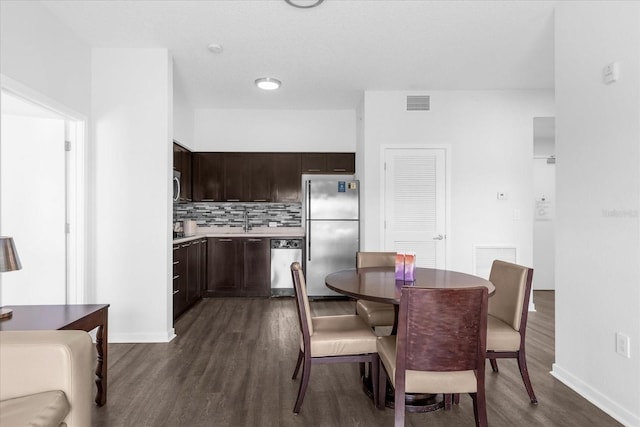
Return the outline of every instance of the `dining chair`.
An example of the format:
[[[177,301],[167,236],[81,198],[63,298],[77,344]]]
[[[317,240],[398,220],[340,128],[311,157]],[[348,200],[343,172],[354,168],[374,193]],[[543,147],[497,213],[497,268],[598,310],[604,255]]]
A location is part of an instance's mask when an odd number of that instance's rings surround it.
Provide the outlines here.
[[[356,314],[360,315],[363,319],[371,328],[393,326],[395,322],[395,310],[393,305],[384,303],[364,300],[358,300],[356,303]],[[395,267],[396,252],[356,252],[356,268],[375,267]]]
[[[380,366],[376,406],[384,410],[383,394],[389,379],[394,389],[395,427],[404,426],[406,393],[446,394],[469,393],[473,401],[476,426],[487,426],[485,387],[485,365],[488,289],[483,287],[460,289],[438,289],[407,287],[402,287],[397,336],[379,337],[377,344]]]
[[[291,269],[301,334],[299,354],[292,379],[296,379],[302,364],[302,376],[293,412],[299,414],[309,381],[311,366],[315,364],[351,362],[371,363],[373,367],[372,375],[377,376],[378,362],[378,356],[376,346],[377,337],[358,315],[338,315],[313,317],[311,314],[305,279],[301,266],[298,262],[291,263]],[[374,402],[377,401],[377,391],[374,386]]]
[[[534,393],[528,372],[525,349],[525,337],[527,322],[529,301],[532,283],[533,269],[515,264],[499,260],[494,260],[490,273],[489,279],[495,286],[495,294],[489,299],[487,331],[487,356],[494,372],[498,372],[497,358],[516,358],[521,376],[532,404],[538,404],[537,399]]]

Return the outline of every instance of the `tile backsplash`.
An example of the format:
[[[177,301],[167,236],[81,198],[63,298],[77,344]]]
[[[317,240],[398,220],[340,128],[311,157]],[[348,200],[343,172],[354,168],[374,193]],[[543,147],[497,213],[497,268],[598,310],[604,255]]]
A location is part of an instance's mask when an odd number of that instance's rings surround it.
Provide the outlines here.
[[[185,220],[195,220],[199,227],[242,227],[244,223],[244,212],[247,212],[250,227],[268,227],[270,222],[276,222],[279,227],[301,227],[301,203],[236,203],[194,202],[192,203],[179,203],[173,205],[174,222],[181,222]]]

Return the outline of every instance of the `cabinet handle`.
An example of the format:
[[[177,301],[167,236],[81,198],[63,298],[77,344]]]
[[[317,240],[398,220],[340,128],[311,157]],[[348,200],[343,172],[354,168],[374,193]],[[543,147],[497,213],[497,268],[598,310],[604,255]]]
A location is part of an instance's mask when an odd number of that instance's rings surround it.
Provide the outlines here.
[[[238,202],[241,200],[239,199],[227,199],[228,202]]]
[[[174,280],[179,278],[180,276],[181,275],[177,275],[173,276],[173,278]]]
[[[179,245],[178,246],[174,246],[173,249],[174,251],[179,249],[180,248]]]
[[[173,290],[173,295],[175,295],[179,293],[181,291],[179,290],[175,290],[174,292]]]
[[[216,200],[214,199],[203,199],[205,198],[199,200],[202,202],[213,202]]]
[[[254,200],[252,201],[254,202],[266,202],[266,199],[256,199]]]
[[[333,171],[336,172],[344,172],[347,170],[344,168],[334,168]]]
[[[191,245],[191,243],[184,243],[186,244],[182,244],[181,247],[184,248],[185,248]]]
[[[199,244],[202,242],[198,241],[194,241],[190,243],[193,245]]]
[[[231,239],[218,239],[219,242],[230,242],[233,240]]]
[[[249,238],[248,241],[253,242],[260,242],[263,240],[261,239],[253,238]]]
[[[322,170],[320,169],[307,169],[307,172],[319,172]]]
[[[175,261],[174,260],[173,265],[175,265],[179,264],[179,261]]]

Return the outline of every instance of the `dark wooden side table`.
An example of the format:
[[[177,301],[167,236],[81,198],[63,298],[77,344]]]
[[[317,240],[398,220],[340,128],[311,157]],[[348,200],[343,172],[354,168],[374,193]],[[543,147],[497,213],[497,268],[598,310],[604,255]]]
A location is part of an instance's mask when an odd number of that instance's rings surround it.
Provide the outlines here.
[[[107,400],[108,330],[108,310],[109,304],[82,304],[78,305],[37,305],[7,306],[13,310],[12,318],[0,320],[0,331],[49,330],[83,330],[88,332],[97,328],[96,341],[97,355],[96,380],[97,392],[95,400],[98,406],[104,405]]]

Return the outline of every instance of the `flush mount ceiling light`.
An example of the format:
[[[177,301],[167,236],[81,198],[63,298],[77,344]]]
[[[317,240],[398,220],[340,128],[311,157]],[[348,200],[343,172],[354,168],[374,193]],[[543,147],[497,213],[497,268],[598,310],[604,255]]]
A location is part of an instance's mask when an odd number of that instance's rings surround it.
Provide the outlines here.
[[[294,7],[299,8],[307,9],[315,7],[321,4],[324,0],[308,0],[310,1],[302,0],[285,0],[286,3]]]
[[[223,52],[223,46],[219,44],[215,43],[212,43],[207,46],[207,47],[210,52],[218,54]]]
[[[281,82],[278,80],[274,78],[265,77],[263,78],[259,78],[255,80],[255,83],[258,88],[265,90],[273,90],[277,89],[281,86]]]

